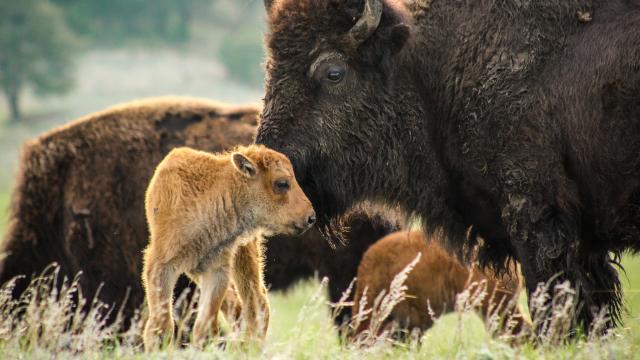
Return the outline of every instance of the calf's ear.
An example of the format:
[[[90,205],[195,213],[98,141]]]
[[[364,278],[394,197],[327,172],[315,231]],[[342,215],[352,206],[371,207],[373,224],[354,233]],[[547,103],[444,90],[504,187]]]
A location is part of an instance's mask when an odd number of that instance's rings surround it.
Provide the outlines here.
[[[254,178],[257,173],[257,168],[253,161],[248,158],[244,155],[236,152],[232,154],[232,163],[234,166],[240,173],[248,178]]]

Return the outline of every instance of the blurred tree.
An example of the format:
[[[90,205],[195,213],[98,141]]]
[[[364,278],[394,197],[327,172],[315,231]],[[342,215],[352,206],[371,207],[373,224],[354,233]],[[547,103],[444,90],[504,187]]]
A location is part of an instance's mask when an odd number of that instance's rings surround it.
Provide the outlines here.
[[[225,37],[220,45],[218,56],[232,78],[249,85],[254,86],[262,86],[264,82],[264,72],[261,64],[264,56],[264,52],[262,42],[262,32],[252,27],[243,27],[238,30],[233,32]]]
[[[182,43],[188,41],[191,21],[193,14],[203,8],[201,5],[208,5],[212,0],[52,0],[63,9],[68,23],[75,32],[93,42],[118,46],[127,43],[144,41],[176,43]]]
[[[264,72],[262,64],[264,58],[263,35],[266,30],[264,4],[262,0],[218,0],[214,7],[214,19],[225,31],[225,36],[221,39],[217,51],[217,56],[225,67],[230,77],[251,86],[262,86],[264,82]]]
[[[31,87],[36,93],[41,95],[61,93],[69,90],[73,84],[72,69],[72,60],[74,47],[74,39],[72,34],[66,26],[63,17],[56,7],[47,0],[1,0],[0,5],[0,88],[7,99],[10,110],[11,121],[17,121],[21,118],[20,105],[20,97],[25,87]]]

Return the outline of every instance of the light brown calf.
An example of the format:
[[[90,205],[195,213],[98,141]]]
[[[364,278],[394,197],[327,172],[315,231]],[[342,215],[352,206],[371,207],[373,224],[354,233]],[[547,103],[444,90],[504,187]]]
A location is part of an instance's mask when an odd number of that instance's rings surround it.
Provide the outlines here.
[[[145,205],[150,234],[150,242],[144,253],[143,279],[149,311],[149,319],[145,327],[143,337],[146,350],[156,348],[163,337],[166,343],[172,340],[174,325],[172,314],[172,297],[174,285],[180,274],[185,273],[197,284],[201,291],[197,316],[193,332],[193,340],[200,345],[207,335],[217,333],[217,316],[230,281],[233,280],[242,304],[242,315],[246,325],[247,336],[263,340],[268,326],[269,307],[262,276],[263,262],[262,237],[266,235],[303,233],[315,220],[315,212],[295,179],[291,164],[285,156],[262,146],[238,147],[235,152],[216,155],[187,148],[179,148],[171,151],[157,167],[147,190]]]
[[[478,311],[486,321],[493,314],[498,314],[504,317],[511,317],[516,325],[510,329],[512,333],[517,333],[527,324],[519,308],[512,303],[512,299],[516,299],[520,292],[519,278],[515,266],[511,266],[509,274],[505,274],[504,278],[499,278],[488,272],[483,272],[474,267],[470,268],[463,265],[438,245],[437,241],[428,241],[421,231],[403,231],[390,234],[377,242],[366,251],[358,268],[353,314],[358,314],[361,299],[366,287],[367,308],[370,308],[375,299],[383,290],[388,294],[390,284],[396,275],[400,272],[421,253],[421,258],[409,274],[405,283],[407,287],[407,298],[395,307],[383,327],[393,322],[402,329],[409,330],[418,329],[422,332],[431,327],[434,319],[429,314],[429,308],[438,316],[454,310],[457,295],[467,289],[471,283],[486,281],[487,295],[483,301]],[[354,336],[369,328],[368,318],[350,336]]]

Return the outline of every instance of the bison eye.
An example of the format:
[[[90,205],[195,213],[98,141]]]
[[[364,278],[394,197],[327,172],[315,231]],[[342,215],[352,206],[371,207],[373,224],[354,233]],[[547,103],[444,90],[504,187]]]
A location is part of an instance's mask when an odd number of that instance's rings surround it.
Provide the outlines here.
[[[335,65],[331,65],[327,70],[326,75],[326,79],[331,82],[334,83],[338,83],[342,81],[344,77],[345,73],[345,69],[342,67]]]
[[[284,179],[282,180],[277,180],[274,184],[274,191],[277,193],[286,193],[290,188],[290,184],[288,180]]]

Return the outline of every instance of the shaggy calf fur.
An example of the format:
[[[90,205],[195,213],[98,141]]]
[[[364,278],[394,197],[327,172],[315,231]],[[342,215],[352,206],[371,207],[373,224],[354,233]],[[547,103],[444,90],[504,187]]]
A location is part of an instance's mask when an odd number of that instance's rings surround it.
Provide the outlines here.
[[[174,287],[180,273],[186,273],[200,287],[201,293],[193,334],[195,343],[200,343],[209,332],[217,332],[217,316],[232,278],[243,304],[243,315],[248,324],[247,333],[264,341],[268,324],[268,301],[262,275],[262,236],[278,234],[297,235],[307,230],[315,221],[315,214],[310,203],[296,182],[290,162],[284,155],[255,144],[249,147],[241,147],[230,153],[216,155],[187,148],[175,149],[159,164],[150,182],[146,195],[145,208],[150,231],[150,243],[145,251],[143,277],[149,309],[149,318],[144,330],[145,349],[157,347],[157,335],[173,336],[172,299]],[[258,321],[261,314],[263,326],[258,330]]]
[[[181,98],[163,98],[133,102],[113,107],[52,130],[26,143],[23,149],[9,216],[10,224],[0,249],[7,257],[0,260],[0,285],[17,275],[24,275],[13,292],[14,297],[21,296],[32,274],[39,274],[52,262],[59,263],[61,275],[71,278],[81,271],[80,284],[83,295],[89,299],[95,298],[112,306],[109,322],[114,319],[118,309],[122,308],[126,327],[137,309],[144,303],[144,292],[140,280],[142,269],[142,251],[148,242],[148,231],[144,214],[144,193],[156,166],[172,148],[183,146],[214,152],[228,150],[238,145],[249,145],[255,133],[259,109],[251,106],[242,107],[225,105],[208,100]],[[355,274],[360,258],[368,246],[398,227],[376,214],[372,219],[359,212],[349,218],[345,244],[337,243],[335,250],[314,228],[295,239],[282,235],[269,238],[266,244],[265,280],[271,290],[284,290],[299,280],[317,275],[330,277],[330,299],[336,302]],[[176,287],[176,293],[182,292],[190,283],[185,277],[181,277]],[[341,318],[349,315],[344,311]]]
[[[493,314],[498,315],[504,320],[512,319],[514,323],[509,325],[507,320],[502,322],[503,329],[518,334],[526,324],[517,304],[517,298],[520,292],[519,279],[515,267],[502,279],[473,267],[466,267],[446,252],[434,241],[428,241],[421,231],[403,231],[388,235],[370,247],[365,253],[358,269],[353,312],[354,316],[360,312],[360,303],[364,295],[367,302],[365,310],[370,308],[379,294],[383,291],[388,294],[390,285],[395,276],[421,253],[420,260],[409,274],[405,284],[408,288],[407,298],[396,306],[389,317],[385,321],[386,326],[395,323],[400,329],[425,331],[433,325],[434,318],[428,313],[438,316],[454,310],[457,295],[474,283],[478,286],[486,286],[487,293],[478,311],[487,322]],[[351,336],[355,337],[369,328],[369,318],[366,318]]]

